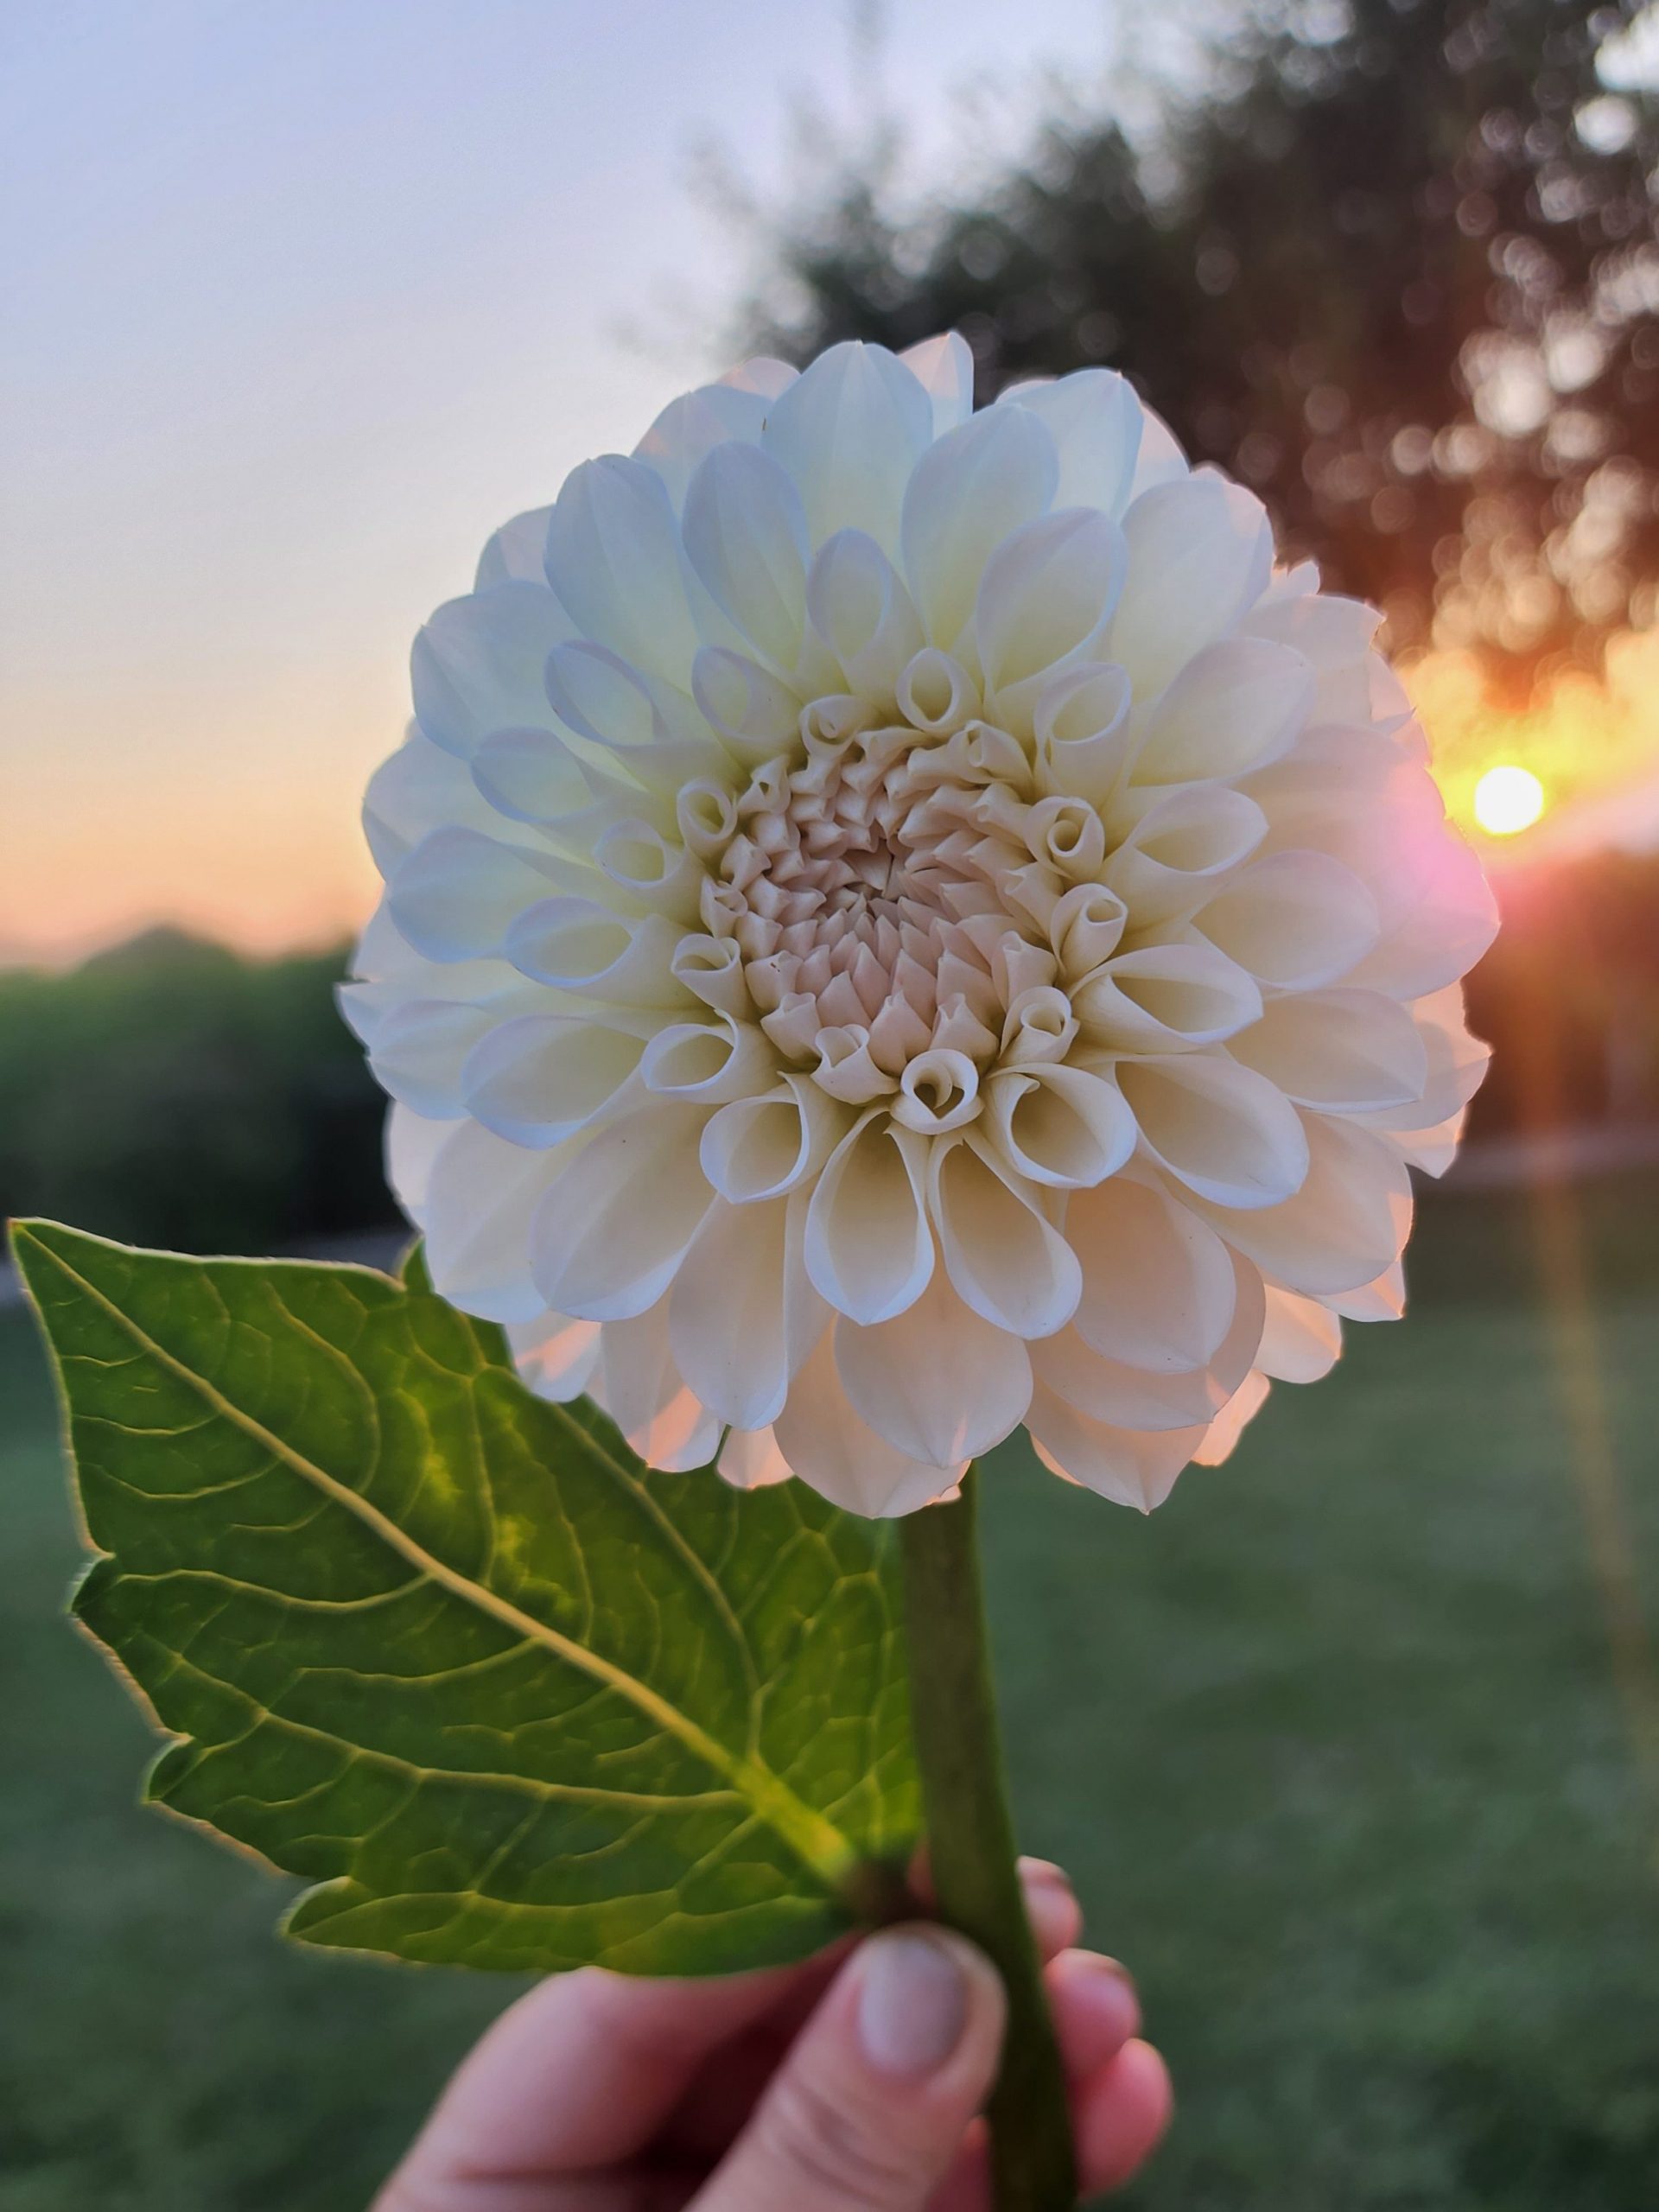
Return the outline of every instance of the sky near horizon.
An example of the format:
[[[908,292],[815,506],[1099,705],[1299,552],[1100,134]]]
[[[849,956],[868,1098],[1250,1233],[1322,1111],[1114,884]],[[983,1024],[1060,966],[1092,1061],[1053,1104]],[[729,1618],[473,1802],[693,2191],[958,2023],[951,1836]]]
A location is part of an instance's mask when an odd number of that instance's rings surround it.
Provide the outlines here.
[[[164,918],[264,949],[340,934],[365,912],[374,884],[356,823],[362,783],[402,733],[409,640],[433,604],[467,587],[481,540],[507,515],[552,497],[568,468],[591,452],[630,448],[663,403],[720,362],[746,261],[690,186],[694,145],[721,141],[763,190],[787,175],[787,99],[805,89],[844,119],[860,101],[849,12],[817,0],[12,0],[0,38],[0,280],[9,301],[0,378],[0,960],[61,960]],[[1026,82],[1046,62],[1095,73],[1108,59],[1108,0],[893,0],[880,77],[942,159],[951,141],[950,95],[968,82]]]

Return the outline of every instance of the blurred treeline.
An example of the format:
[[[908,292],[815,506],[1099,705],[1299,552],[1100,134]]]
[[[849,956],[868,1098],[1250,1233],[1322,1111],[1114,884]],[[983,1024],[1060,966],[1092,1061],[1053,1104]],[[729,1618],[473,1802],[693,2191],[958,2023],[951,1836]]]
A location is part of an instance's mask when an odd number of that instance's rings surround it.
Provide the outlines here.
[[[156,931],[63,974],[0,973],[0,1211],[8,1216],[42,1213],[118,1238],[187,1249],[261,1251],[366,1228],[394,1217],[379,1166],[383,1101],[333,1002],[344,955],[296,957],[259,964],[171,931]]]
[[[170,932],[156,931],[63,975],[0,974],[0,1211],[8,1215],[42,1212],[120,1238],[183,1249],[264,1251],[381,1227],[397,1219],[380,1169],[383,1101],[333,1002],[345,954],[255,963]],[[1472,1026],[1497,1046],[1492,1075],[1477,1102],[1471,1133],[1493,1136],[1560,1125],[1659,1120],[1659,862],[1599,857],[1573,868],[1510,880],[1505,930],[1471,982]]]

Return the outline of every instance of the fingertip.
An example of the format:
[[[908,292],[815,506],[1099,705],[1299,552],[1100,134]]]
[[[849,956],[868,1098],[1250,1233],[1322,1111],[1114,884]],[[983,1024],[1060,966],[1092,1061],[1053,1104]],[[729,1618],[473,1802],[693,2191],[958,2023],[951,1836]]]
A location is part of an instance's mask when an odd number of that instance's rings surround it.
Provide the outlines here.
[[[1067,1949],[1052,1961],[1046,1971],[1046,1983],[1067,2072],[1073,2081],[1085,2079],[1107,2063],[1139,2030],[1142,2017],[1134,1981],[1118,1962],[1095,1952]]]
[[[1068,1877],[1062,1868],[1052,1862],[1031,1857],[1021,1857],[1017,1865],[1028,1917],[1041,1955],[1047,1961],[1076,1943],[1083,1928],[1083,1913]]]
[[[1131,2039],[1083,2087],[1076,2100],[1075,2122],[1079,2168],[1085,2190],[1097,2191],[1119,2187],[1140,2169],[1165,2133],[1173,2112],[1173,2090],[1165,2063],[1154,2046],[1137,2037]]]

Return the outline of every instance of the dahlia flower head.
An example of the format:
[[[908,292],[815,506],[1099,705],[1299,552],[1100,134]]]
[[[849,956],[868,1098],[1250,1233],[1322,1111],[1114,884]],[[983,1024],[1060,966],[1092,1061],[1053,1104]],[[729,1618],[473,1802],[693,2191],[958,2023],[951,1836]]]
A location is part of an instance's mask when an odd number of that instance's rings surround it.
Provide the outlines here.
[[[760,359],[670,404],[630,456],[594,460],[488,542],[473,592],[437,609],[413,648],[413,727],[368,789],[366,830],[386,885],[345,998],[391,1106],[390,1171],[443,1295],[505,1328],[523,1377],[550,1399],[591,1395],[650,1464],[754,1485],[792,1474],[861,1515],[898,1515],[950,1492],[968,1462],[1022,1425],[1050,1468],[1116,1501],[1152,1507],[1188,1462],[1221,1459],[1275,1379],[1313,1381],[1337,1357],[1342,1321],[1398,1314],[1414,1166],[1443,1170],[1487,1056],[1465,1028],[1459,980],[1495,929],[1481,870],[1446,820],[1407,697],[1372,645],[1376,613],[1321,591],[1311,565],[1275,571],[1268,517],[1250,493],[1184,455],[1124,379],[1102,369],[1015,385],[975,414],[969,350],[953,335],[905,353],[838,344],[802,372]]]

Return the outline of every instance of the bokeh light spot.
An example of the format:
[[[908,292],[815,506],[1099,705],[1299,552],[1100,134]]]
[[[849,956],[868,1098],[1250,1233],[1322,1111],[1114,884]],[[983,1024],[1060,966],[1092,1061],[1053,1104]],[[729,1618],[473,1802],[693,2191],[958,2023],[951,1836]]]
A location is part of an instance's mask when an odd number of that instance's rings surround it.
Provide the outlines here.
[[[1531,771],[1515,764],[1502,764],[1487,770],[1478,781],[1474,795],[1474,813],[1480,828],[1489,835],[1501,836],[1514,835],[1536,823],[1545,809],[1545,792],[1541,781]]]

